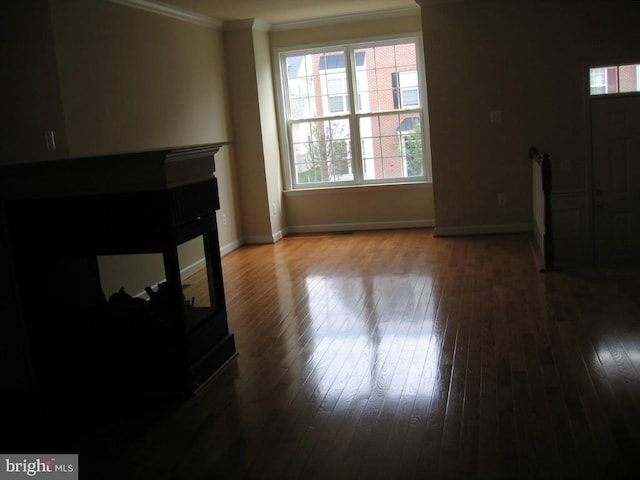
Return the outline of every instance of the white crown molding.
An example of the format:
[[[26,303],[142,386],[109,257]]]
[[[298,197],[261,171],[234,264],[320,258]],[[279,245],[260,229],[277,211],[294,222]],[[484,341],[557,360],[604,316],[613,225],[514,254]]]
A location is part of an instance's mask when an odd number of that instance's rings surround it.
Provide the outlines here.
[[[222,21],[211,17],[165,4],[160,2],[148,0],[106,0],[111,2],[169,17],[183,21],[214,29],[221,29],[223,25]]]
[[[426,6],[437,5],[453,3],[460,3],[466,0],[415,0],[416,3],[421,6]]]
[[[341,24],[396,17],[410,16],[419,14],[420,8],[418,4],[429,4],[462,1],[460,0],[416,0],[417,4],[413,7],[375,12],[345,15],[271,24],[255,18],[229,21],[224,21],[188,10],[182,9],[154,0],[106,0],[110,2],[146,11],[214,29],[223,29],[228,31],[245,29],[249,28],[264,31],[281,31]]]
[[[375,12],[354,14],[305,20],[279,23],[275,23],[271,25],[270,31],[278,31],[293,30],[305,28],[322,27],[332,25],[366,21],[397,17],[418,15],[420,12],[420,8],[417,4],[415,7],[409,7],[398,9]]]
[[[259,19],[252,18],[248,19],[233,20],[224,22],[223,27],[224,31],[229,31],[251,29],[266,31],[270,30],[271,26],[270,24]]]

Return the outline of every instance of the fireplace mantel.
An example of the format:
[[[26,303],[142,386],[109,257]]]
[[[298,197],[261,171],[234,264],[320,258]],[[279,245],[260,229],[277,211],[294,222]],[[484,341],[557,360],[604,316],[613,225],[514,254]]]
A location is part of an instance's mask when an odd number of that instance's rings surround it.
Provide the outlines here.
[[[112,193],[133,192],[168,189],[212,178],[215,174],[214,156],[226,143],[211,144],[86,157],[78,157],[51,161],[9,165],[0,168],[0,192],[5,199],[42,198]]]

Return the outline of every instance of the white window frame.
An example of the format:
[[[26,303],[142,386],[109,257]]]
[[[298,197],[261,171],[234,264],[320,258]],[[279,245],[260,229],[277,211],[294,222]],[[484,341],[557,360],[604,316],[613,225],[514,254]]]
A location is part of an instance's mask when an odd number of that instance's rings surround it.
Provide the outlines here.
[[[401,36],[371,38],[345,43],[331,43],[310,45],[299,48],[281,48],[274,51],[274,70],[276,74],[277,105],[279,117],[279,131],[283,164],[285,189],[308,189],[403,183],[431,183],[431,151],[429,138],[428,111],[425,82],[423,45],[419,33]],[[316,121],[348,118],[351,132],[351,155],[353,180],[321,182],[309,184],[296,182],[294,147],[290,142],[292,122],[300,119],[290,120],[285,95],[287,88],[287,67],[285,59],[287,55],[304,55],[329,50],[335,51],[345,49],[345,69],[349,90],[344,96],[349,103],[348,107],[344,112],[328,113],[324,116],[312,117],[308,119]],[[423,176],[399,177],[384,179],[367,178],[366,166],[362,156],[362,141],[359,130],[360,118],[397,112],[404,114],[408,111],[414,113],[420,118],[421,126],[423,154]],[[362,111],[361,99],[356,85],[360,80],[354,60],[354,52],[361,48],[414,42],[416,50],[416,71],[419,85],[406,87],[408,90],[417,89],[419,105],[385,111],[366,112]]]
[[[640,62],[631,62],[629,63],[624,63],[590,67],[588,71],[589,75],[589,96],[592,97],[617,95],[636,94],[640,91]],[[634,65],[636,69],[636,86],[635,91],[628,91],[621,92],[620,75],[620,67],[629,67]],[[613,91],[609,91],[609,87],[607,75],[607,69],[616,69],[617,73],[617,88],[613,89]],[[594,74],[603,77],[603,82],[593,83],[594,78]],[[594,92],[595,89],[602,89],[604,91]]]

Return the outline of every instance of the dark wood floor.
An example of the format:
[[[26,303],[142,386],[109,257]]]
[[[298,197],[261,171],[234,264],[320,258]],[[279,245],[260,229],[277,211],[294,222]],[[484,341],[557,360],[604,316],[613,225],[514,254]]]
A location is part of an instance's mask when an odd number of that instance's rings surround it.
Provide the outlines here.
[[[240,355],[193,398],[151,397],[134,402],[106,394],[89,402],[68,401],[55,413],[57,429],[67,424],[66,443],[56,444],[62,434],[38,432],[41,448],[77,449],[80,453],[82,478],[191,479],[450,479],[640,478],[640,275],[636,272],[595,271],[539,273],[529,235],[434,238],[431,229],[328,235],[291,236],[274,245],[244,247],[222,258],[230,324]],[[197,295],[199,278],[189,279]]]

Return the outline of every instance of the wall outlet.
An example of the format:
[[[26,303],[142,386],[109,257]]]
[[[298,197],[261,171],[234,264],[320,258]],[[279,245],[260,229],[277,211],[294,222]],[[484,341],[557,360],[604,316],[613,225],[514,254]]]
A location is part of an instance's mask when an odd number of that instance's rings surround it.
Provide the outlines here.
[[[227,216],[224,212],[221,216],[221,220],[223,225],[227,225]]]
[[[498,193],[498,205],[500,206],[504,206],[506,203],[506,194],[504,193]]]

